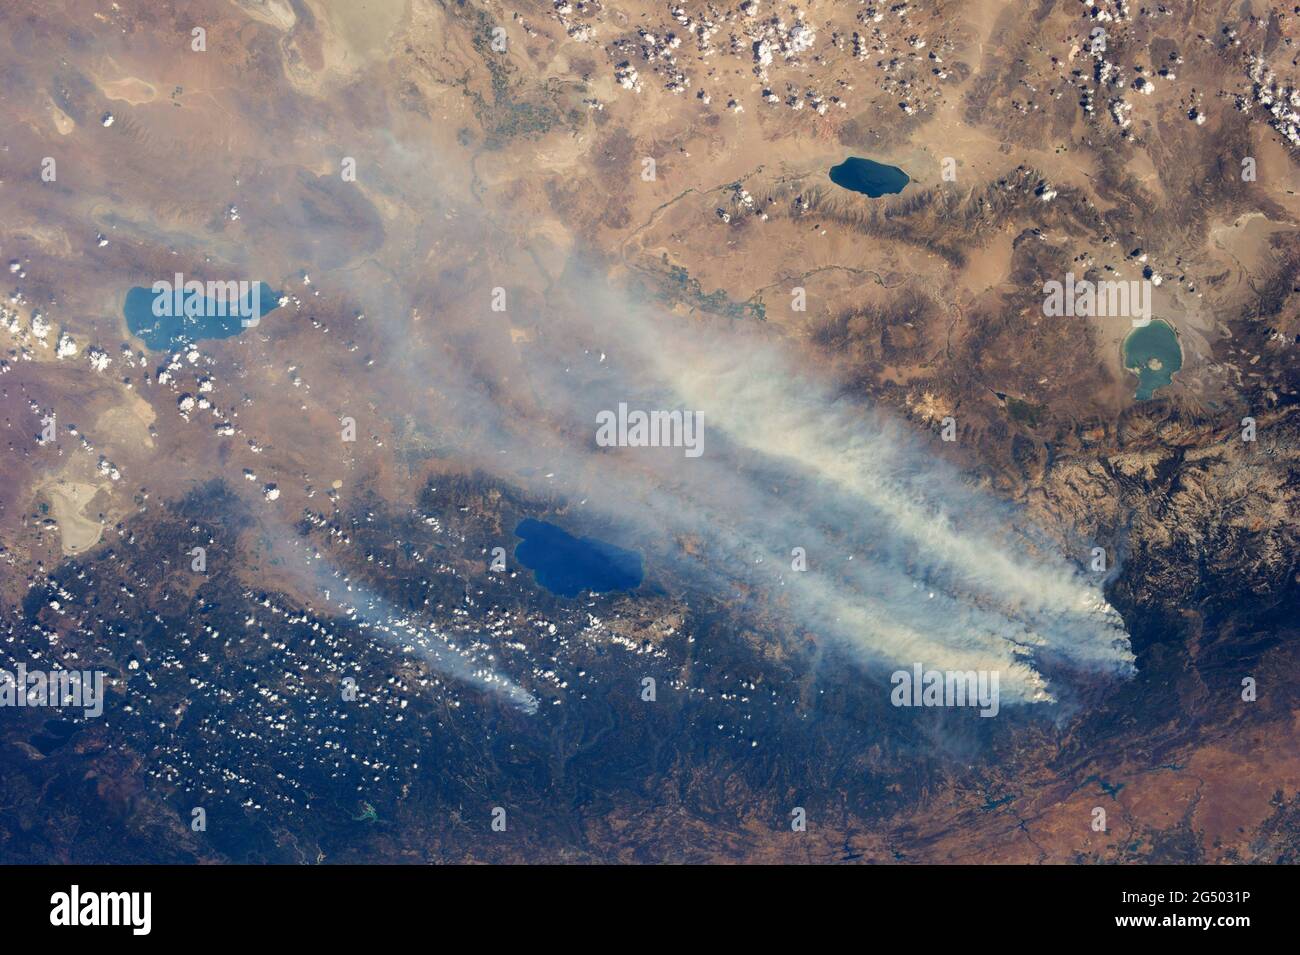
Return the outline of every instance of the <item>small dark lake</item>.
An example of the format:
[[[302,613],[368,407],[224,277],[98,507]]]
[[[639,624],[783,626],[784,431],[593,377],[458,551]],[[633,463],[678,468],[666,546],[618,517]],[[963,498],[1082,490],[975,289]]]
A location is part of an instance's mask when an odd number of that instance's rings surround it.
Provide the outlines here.
[[[575,537],[556,525],[530,518],[521,521],[514,532],[524,540],[515,548],[515,556],[523,565],[533,571],[537,582],[553,594],[565,597],[574,597],[585,590],[593,593],[636,589],[643,580],[642,560],[639,554],[596,539]]]
[[[183,344],[208,339],[221,339],[238,336],[245,328],[239,315],[219,315],[218,303],[194,291],[183,293],[181,314],[158,316],[154,314],[155,293],[149,288],[137,286],[128,290],[123,309],[129,332],[142,339],[150,351],[171,351]],[[261,317],[278,307],[280,294],[265,283],[259,283]],[[251,302],[246,299],[240,303],[242,313],[251,310]]]
[[[906,173],[897,167],[858,157],[850,157],[843,162],[829,169],[829,176],[832,182],[841,187],[875,198],[901,192],[910,180]]]

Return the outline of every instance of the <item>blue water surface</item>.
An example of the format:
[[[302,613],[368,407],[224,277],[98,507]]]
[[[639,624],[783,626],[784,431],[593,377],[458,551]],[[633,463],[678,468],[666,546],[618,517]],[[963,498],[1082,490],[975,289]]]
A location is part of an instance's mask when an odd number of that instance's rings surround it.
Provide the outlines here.
[[[900,168],[857,157],[850,157],[840,164],[832,167],[829,171],[831,181],[841,187],[864,194],[871,198],[878,198],[884,195],[900,193],[910,180]]]
[[[246,328],[238,315],[217,316],[217,302],[205,298],[199,316],[176,315],[159,317],[152,314],[155,295],[151,288],[136,286],[127,291],[124,307],[124,315],[130,333],[142,339],[150,351],[171,351],[182,345],[206,339],[223,339],[239,335]],[[262,282],[259,286],[262,318],[278,306],[280,294]],[[200,293],[193,291],[184,294],[183,305],[188,305]],[[240,305],[247,306],[251,304],[246,298]]]
[[[618,590],[632,590],[639,586],[643,578],[641,554],[595,539],[575,537],[556,525],[529,518],[520,522],[515,531],[515,535],[524,539],[516,547],[515,556],[524,566],[534,571],[536,581],[550,592],[562,597],[574,597],[584,591],[596,593]]]

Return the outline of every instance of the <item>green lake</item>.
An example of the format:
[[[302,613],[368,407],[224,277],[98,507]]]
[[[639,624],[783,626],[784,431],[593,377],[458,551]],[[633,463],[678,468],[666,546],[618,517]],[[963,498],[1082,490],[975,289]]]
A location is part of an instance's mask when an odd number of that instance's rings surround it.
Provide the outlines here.
[[[1134,329],[1123,342],[1124,366],[1138,375],[1138,384],[1135,396],[1136,400],[1147,400],[1153,397],[1155,391],[1172,383],[1173,375],[1182,368],[1182,354],[1175,329],[1163,320],[1155,320],[1146,326]]]

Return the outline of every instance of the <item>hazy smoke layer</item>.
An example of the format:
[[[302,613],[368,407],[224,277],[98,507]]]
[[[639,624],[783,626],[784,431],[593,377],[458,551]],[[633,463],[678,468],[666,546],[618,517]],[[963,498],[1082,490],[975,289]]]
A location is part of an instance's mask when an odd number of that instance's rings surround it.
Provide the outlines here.
[[[509,678],[497,672],[482,659],[480,654],[455,642],[444,633],[408,614],[400,613],[387,601],[372,592],[354,586],[346,612],[357,624],[401,652],[414,654],[440,674],[502,697],[532,716],[538,709],[537,699]]]
[[[457,185],[456,165],[388,140],[386,170],[437,169],[445,179],[435,190],[420,174],[395,177],[389,187],[413,208],[433,210],[399,237],[394,223],[385,249],[336,279],[347,282],[391,344],[378,390],[388,406],[420,419],[458,466],[482,470],[541,497],[563,500],[572,531],[621,533],[615,543],[644,552],[649,574],[677,594],[706,588],[780,640],[784,632],[833,639],[871,665],[998,671],[1006,702],[1050,700],[1049,677],[1084,670],[1126,675],[1134,662],[1119,616],[1103,599],[1100,577],[1076,569],[1088,552],[1060,555],[1017,509],[967,485],[930,450],[929,437],[844,397],[834,380],[763,323],[686,319],[628,298],[602,271],[584,271],[583,257],[517,234],[521,223],[494,219],[492,207],[475,205]],[[702,414],[703,454],[691,458],[680,448],[598,447],[598,415],[623,405],[633,408]],[[412,248],[437,250],[449,266],[429,276],[429,261],[409,260]],[[489,307],[496,288],[507,292],[504,312]],[[795,548],[807,555],[807,570],[794,569]],[[541,256],[564,271],[542,274]],[[470,665],[466,679],[484,680]]]
[[[836,637],[869,660],[903,666],[917,661],[938,669],[1001,669],[1003,692],[1010,701],[1051,699],[1036,661],[1051,658],[1068,667],[1130,672],[1133,658],[1119,616],[1102,597],[1100,576],[1087,577],[1050,548],[1016,509],[967,487],[953,469],[928,452],[928,439],[883,419],[863,404],[837,398],[831,382],[792,357],[791,346],[744,325],[707,325],[635,308],[595,286],[583,289],[582,302],[557,321],[548,342],[591,343],[585,348],[557,346],[529,363],[530,380],[556,429],[574,435],[562,455],[550,455],[544,466],[561,482],[578,469],[576,488],[591,507],[639,527],[648,538],[699,539],[692,570],[719,586],[758,588],[782,608],[792,627]],[[678,449],[592,447],[597,412],[622,402],[634,407],[690,410],[703,415],[704,453],[691,459]],[[794,547],[807,553],[808,571],[792,570]]]
[[[296,564],[280,568],[296,577],[305,585],[316,590],[358,627],[396,652],[413,655],[442,676],[502,697],[530,716],[538,711],[538,700],[511,679],[495,671],[485,658],[490,652],[489,647],[466,645],[469,640],[459,642],[439,629],[419,620],[417,615],[400,610],[391,602],[364,585],[347,578],[316,554],[308,556],[295,547],[293,552]]]

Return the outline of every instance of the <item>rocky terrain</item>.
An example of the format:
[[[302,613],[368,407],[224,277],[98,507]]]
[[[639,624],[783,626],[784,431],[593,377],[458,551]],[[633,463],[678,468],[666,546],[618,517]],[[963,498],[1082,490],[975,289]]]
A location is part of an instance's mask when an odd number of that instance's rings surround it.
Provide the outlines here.
[[[1300,854],[1300,563],[1300,375],[1299,12],[1255,3],[668,2],[593,0],[211,0],[0,1],[0,276],[0,668],[102,669],[109,689],[104,714],[0,707],[0,859],[10,862],[1291,862]],[[1084,574],[1094,544],[1107,556],[1096,585],[1122,619],[1134,665],[1127,677],[1088,671],[1056,645],[1040,653],[1056,702],[1004,706],[998,717],[891,706],[889,668],[867,664],[784,589],[720,559],[730,527],[596,509],[617,474],[649,510],[658,489],[726,500],[725,468],[697,487],[675,470],[594,458],[582,394],[622,374],[632,398],[654,396],[650,358],[685,374],[731,357],[741,377],[765,378],[754,341],[791,359],[790,393],[827,388],[840,406],[886,416],[908,447],[1035,529]],[[176,275],[268,282],[280,306],[240,334],[150,349],[123,317],[127,292]],[[1123,356],[1128,316],[1048,317],[1042,286],[1065,275],[1150,283],[1156,316],[1175,327],[1184,360],[1171,385],[1138,402]],[[558,598],[513,560],[515,526],[529,516],[636,547],[647,573],[637,590]],[[897,165],[911,179],[902,194],[872,199],[831,184],[826,169],[853,154]],[[738,486],[766,486],[773,516],[802,491],[798,480],[726,438]],[[808,524],[859,561],[888,546],[820,514]]]

